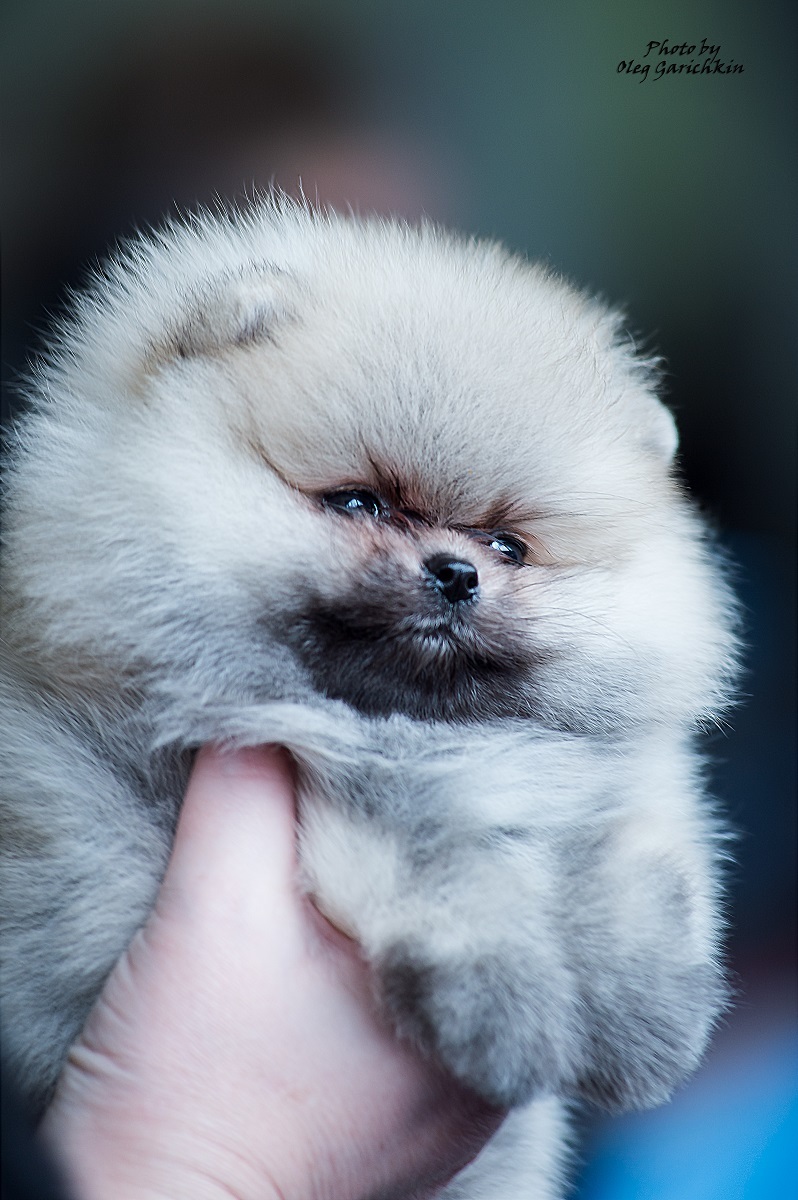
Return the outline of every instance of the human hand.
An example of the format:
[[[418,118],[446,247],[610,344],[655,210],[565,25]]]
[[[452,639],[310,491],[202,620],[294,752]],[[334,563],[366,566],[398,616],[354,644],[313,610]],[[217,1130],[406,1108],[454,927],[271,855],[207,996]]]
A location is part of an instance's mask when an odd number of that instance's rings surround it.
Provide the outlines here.
[[[270,748],[225,753],[207,748],[199,753],[182,811],[172,858],[152,915],[117,964],[68,1059],[41,1130],[69,1172],[80,1200],[230,1200],[363,1200],[375,1196],[429,1196],[478,1152],[502,1118],[395,1037],[374,1008],[367,969],[355,945],[331,926],[296,888],[293,777],[285,754]]]

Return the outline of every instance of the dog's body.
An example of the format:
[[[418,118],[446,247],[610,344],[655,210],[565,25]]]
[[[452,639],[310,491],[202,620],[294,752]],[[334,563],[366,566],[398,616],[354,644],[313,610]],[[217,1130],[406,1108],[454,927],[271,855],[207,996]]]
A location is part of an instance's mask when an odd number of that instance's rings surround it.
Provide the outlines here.
[[[566,1102],[582,1095],[614,1108],[662,1101],[698,1060],[724,996],[717,959],[716,828],[703,798],[693,735],[726,704],[733,667],[731,604],[695,516],[669,473],[676,440],[671,418],[652,393],[650,372],[619,339],[617,317],[563,283],[491,246],[392,224],[347,221],[270,203],[243,217],[201,221],[136,245],[99,279],[38,374],[11,472],[6,568],[5,915],[2,982],[7,1048],[32,1102],[41,1106],[107,973],[149,910],[164,870],[193,747],[215,739],[288,745],[299,765],[303,875],[323,911],[358,938],[374,968],[376,994],[396,1026],[491,1101],[516,1108],[493,1144],[451,1187],[451,1196],[546,1199],[560,1194]]]

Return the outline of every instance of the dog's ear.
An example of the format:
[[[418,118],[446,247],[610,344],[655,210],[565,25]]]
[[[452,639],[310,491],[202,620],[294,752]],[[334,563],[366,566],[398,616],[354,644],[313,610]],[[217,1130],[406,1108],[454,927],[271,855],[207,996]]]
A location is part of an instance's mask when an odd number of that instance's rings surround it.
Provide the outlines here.
[[[608,310],[599,321],[596,332],[600,347],[611,356],[607,377],[615,379],[620,386],[617,394],[618,411],[625,411],[629,427],[641,449],[669,467],[678,449],[679,437],[675,419],[659,396],[662,385],[661,361],[658,356],[640,353],[628,328],[624,313],[618,310]]]
[[[223,355],[227,351],[272,338],[278,325],[292,316],[296,297],[296,281],[291,274],[271,262],[251,259],[233,267],[213,260],[212,247],[199,244],[191,229],[174,229],[158,240],[140,239],[98,273],[91,287],[77,299],[73,319],[64,323],[50,353],[53,366],[64,381],[66,394],[74,392],[84,402],[106,409],[118,399],[128,400],[139,393],[148,380],[182,361]]]
[[[679,439],[676,423],[672,413],[656,396],[650,396],[649,402],[646,406],[646,426],[643,438],[644,448],[649,450],[666,463],[671,463],[678,449]]]
[[[281,298],[280,277],[283,273],[269,264],[253,264],[245,269],[216,277],[193,288],[182,299],[178,310],[151,345],[151,357],[161,363],[173,360],[220,354],[229,349],[270,339],[277,323],[287,315],[285,304]]]

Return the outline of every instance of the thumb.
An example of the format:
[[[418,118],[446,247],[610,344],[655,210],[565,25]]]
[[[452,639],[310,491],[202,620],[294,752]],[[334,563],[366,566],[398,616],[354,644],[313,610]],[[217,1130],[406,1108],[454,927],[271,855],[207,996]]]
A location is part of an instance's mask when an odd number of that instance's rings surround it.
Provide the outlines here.
[[[160,895],[170,904],[188,904],[194,912],[207,905],[218,915],[231,911],[238,920],[251,916],[258,922],[279,903],[285,904],[294,894],[296,861],[294,779],[289,756],[277,746],[233,750],[207,746],[198,751],[178,824],[173,851]]]

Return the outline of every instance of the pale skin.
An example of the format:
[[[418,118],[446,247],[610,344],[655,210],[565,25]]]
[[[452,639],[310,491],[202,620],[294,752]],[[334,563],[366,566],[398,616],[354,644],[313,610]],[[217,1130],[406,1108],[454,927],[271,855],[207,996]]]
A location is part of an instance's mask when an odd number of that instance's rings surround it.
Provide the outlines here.
[[[367,969],[355,945],[324,920],[296,887],[294,788],[290,762],[273,747],[229,753],[206,747],[199,755],[186,796],[172,858],[153,913],[117,964],[66,1064],[41,1132],[67,1170],[79,1200],[366,1200],[431,1196],[473,1157],[497,1127],[502,1117],[395,1038],[377,1014]]]

